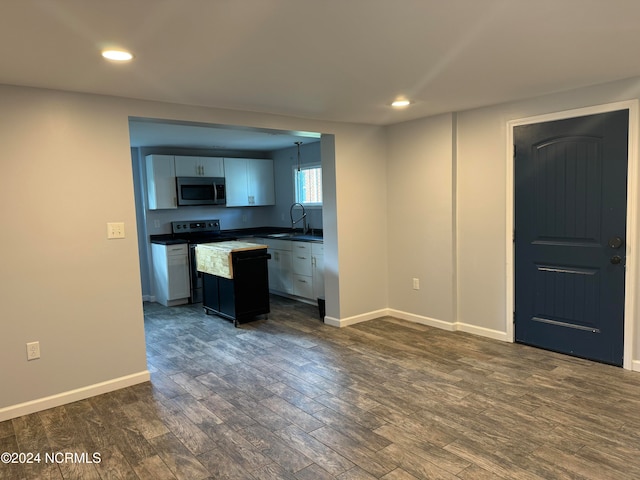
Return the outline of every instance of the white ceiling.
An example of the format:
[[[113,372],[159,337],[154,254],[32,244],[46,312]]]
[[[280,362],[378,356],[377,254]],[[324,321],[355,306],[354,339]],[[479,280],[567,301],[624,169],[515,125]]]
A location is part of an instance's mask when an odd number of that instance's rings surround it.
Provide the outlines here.
[[[640,0],[132,0],[21,0],[3,1],[0,11],[0,83],[48,88],[337,121],[385,125],[444,112],[457,111],[640,75],[637,49],[640,44]],[[98,52],[107,45],[128,48],[137,56],[131,64],[115,65],[102,60]],[[402,94],[416,102],[406,110],[394,111],[387,104]]]

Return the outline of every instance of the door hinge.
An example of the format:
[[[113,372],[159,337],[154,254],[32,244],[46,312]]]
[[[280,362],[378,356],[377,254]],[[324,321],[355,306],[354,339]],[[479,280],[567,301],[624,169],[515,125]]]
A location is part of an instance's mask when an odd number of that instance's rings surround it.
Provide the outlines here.
[[[512,235],[512,242],[515,243],[516,237],[516,232],[514,228]]]
[[[516,313],[514,310],[513,315],[513,322],[515,325],[516,321]]]
[[[516,158],[517,148],[515,143],[513,146],[513,155],[514,159]]]

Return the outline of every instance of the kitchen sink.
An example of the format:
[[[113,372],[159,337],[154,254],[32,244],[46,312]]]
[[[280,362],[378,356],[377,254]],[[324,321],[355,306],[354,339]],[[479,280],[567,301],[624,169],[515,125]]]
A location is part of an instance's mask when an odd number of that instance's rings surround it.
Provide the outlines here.
[[[305,234],[299,233],[275,233],[273,234],[268,234],[267,237],[270,238],[275,238],[292,239],[308,241],[323,241],[323,236]]]
[[[290,238],[295,239],[297,240],[312,241],[322,241],[323,237],[321,236],[305,234],[294,234],[289,237]]]

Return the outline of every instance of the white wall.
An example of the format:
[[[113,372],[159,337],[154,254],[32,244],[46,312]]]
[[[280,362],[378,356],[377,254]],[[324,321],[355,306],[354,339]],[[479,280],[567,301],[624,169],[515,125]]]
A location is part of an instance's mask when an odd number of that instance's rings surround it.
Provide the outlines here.
[[[323,185],[324,205],[323,213],[325,254],[325,271],[331,279],[339,265],[340,311],[336,318],[328,308],[326,323],[343,326],[381,316],[388,304],[388,282],[387,271],[388,253],[386,232],[387,224],[386,142],[383,127],[364,128],[354,125],[345,125],[335,136],[335,197],[336,207],[332,207],[332,198],[327,199],[327,185],[332,183],[327,176],[330,172],[325,163],[325,143],[322,144],[323,166]],[[337,264],[326,255],[327,249],[333,249],[332,237],[337,238]],[[331,227],[332,211],[336,211],[337,221],[336,232]],[[329,285],[327,301],[331,298]]]
[[[3,226],[0,304],[2,330],[0,341],[0,419],[24,410],[6,411],[7,407],[107,382],[135,382],[147,379],[133,190],[127,121],[120,103],[107,101],[103,98],[32,89],[0,87],[0,143],[2,147],[2,174],[0,178],[1,221]],[[106,222],[125,222],[126,239],[106,240]],[[41,359],[27,362],[25,343],[40,341]]]
[[[510,207],[507,203],[507,154],[512,147],[507,145],[507,122],[532,116],[640,98],[640,79],[636,78],[542,97],[408,122],[387,127],[388,145],[388,178],[389,292],[388,313],[417,321],[505,340],[512,317],[507,310],[507,245],[506,218]],[[640,369],[640,317],[635,311],[632,319],[634,369]],[[414,276],[420,278],[420,291],[411,291],[411,280]],[[640,208],[635,207],[630,213],[636,221],[640,221]],[[453,245],[453,254],[444,245]]]
[[[86,396],[147,378],[131,157],[128,127],[129,117],[142,117],[291,130],[323,132],[323,172],[331,187],[324,191],[333,212],[322,220],[325,231],[325,260],[330,270],[327,279],[327,314],[338,321],[386,307],[386,221],[379,211],[386,203],[384,134],[380,127],[309,121],[287,117],[6,86],[0,86],[0,141],[3,147],[3,174],[0,181],[3,263],[0,273],[0,316],[3,324],[0,339],[0,420]],[[106,222],[125,222],[127,239],[106,240]],[[39,339],[43,358],[27,363],[25,343]],[[335,153],[325,153],[324,145],[332,146],[335,137]]]
[[[389,305],[394,315],[417,321],[451,328],[456,319],[455,310],[455,235],[454,226],[455,212],[453,140],[453,115],[448,114],[394,125],[388,128],[388,153],[387,176],[388,184],[389,292]],[[413,290],[412,278],[419,278],[419,290]]]
[[[633,79],[517,102],[458,113],[457,161],[458,261],[458,321],[463,325],[472,326],[482,333],[500,338],[507,330],[507,322],[512,321],[511,316],[506,310],[506,262],[507,166],[508,151],[506,126],[508,121],[543,114],[640,98],[640,79]],[[634,356],[637,361],[640,343],[638,337],[638,314],[630,321],[636,326]],[[638,208],[629,214],[638,217]]]

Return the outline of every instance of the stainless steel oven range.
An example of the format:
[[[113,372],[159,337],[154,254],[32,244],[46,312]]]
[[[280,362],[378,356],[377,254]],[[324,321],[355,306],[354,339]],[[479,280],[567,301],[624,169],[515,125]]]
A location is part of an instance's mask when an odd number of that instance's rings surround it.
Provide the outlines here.
[[[202,274],[197,271],[196,262],[196,245],[204,243],[210,243],[231,240],[235,240],[236,237],[221,233],[219,219],[176,221],[171,223],[173,237],[177,239],[183,239],[188,243],[190,287],[191,292],[190,299],[190,303],[201,303],[203,299],[203,283]]]

